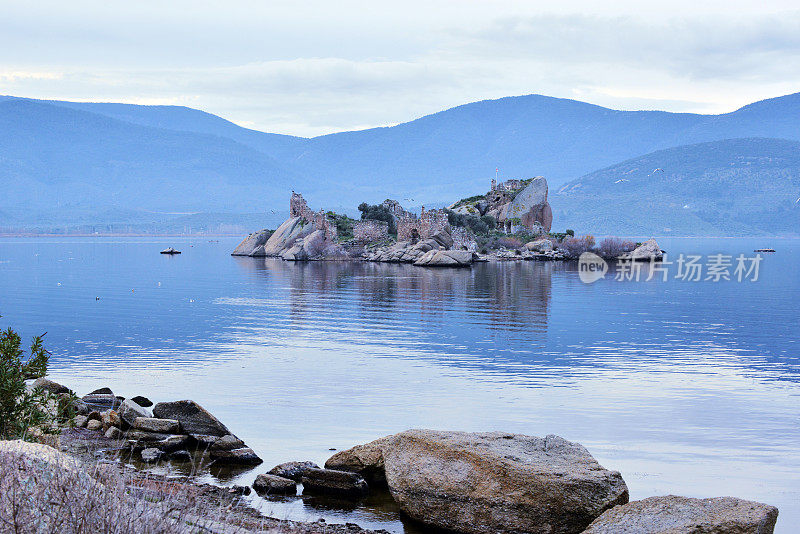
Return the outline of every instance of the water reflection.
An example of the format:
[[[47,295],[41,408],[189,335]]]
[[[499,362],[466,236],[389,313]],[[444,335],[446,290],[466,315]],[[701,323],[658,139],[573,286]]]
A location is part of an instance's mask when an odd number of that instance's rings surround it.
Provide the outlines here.
[[[77,240],[0,241],[0,326],[12,325],[27,337],[48,330],[48,347],[53,350],[52,374],[82,392],[106,385],[125,396],[143,394],[155,400],[194,398],[221,418],[265,459],[264,469],[287,460],[325,461],[331,447],[342,448],[410,427],[514,431],[537,435],[556,433],[585,444],[604,465],[622,471],[634,497],[671,493],[708,496],[730,493],[780,506],[779,529],[800,522],[800,429],[797,424],[800,372],[797,326],[800,278],[795,275],[800,245],[788,242],[775,246],[780,252],[765,260],[759,284],[614,281],[613,275],[588,286],[579,281],[573,264],[527,262],[474,265],[470,270],[441,270],[393,264],[299,263],[228,256],[232,243],[183,245],[184,255],[164,260],[157,251],[176,242]],[[282,516],[347,520],[400,532],[407,528],[390,509],[368,502],[346,511],[313,498],[269,503]],[[747,252],[757,247],[751,242],[730,240],[663,243],[663,248],[690,253]],[[260,471],[211,473],[220,481],[246,483]]]

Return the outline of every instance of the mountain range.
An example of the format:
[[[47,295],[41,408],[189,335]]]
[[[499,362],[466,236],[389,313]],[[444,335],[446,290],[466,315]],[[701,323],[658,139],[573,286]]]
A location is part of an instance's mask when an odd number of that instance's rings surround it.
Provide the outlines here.
[[[0,174],[6,201],[0,211],[0,226],[44,230],[52,227],[142,225],[154,229],[176,218],[190,216],[203,229],[203,214],[225,214],[228,226],[240,214],[264,213],[264,227],[281,222],[291,190],[302,191],[312,206],[352,212],[358,203],[394,198],[409,206],[439,206],[486,190],[497,166],[503,178],[544,175],[550,184],[555,226],[596,233],[693,235],[767,233],[797,233],[798,189],[796,157],[800,132],[800,93],[754,103],[728,114],[710,115],[648,111],[619,111],[572,100],[531,95],[470,103],[394,126],[305,138],[250,130],[208,113],[186,107],[52,101],[0,96]]]

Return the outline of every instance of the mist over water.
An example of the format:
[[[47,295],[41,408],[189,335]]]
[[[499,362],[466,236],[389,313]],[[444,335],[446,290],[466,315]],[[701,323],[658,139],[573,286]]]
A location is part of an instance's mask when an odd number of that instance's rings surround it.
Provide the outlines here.
[[[800,521],[800,349],[797,330],[800,317],[800,242],[791,240],[687,239],[658,240],[670,254],[753,253],[753,249],[769,245],[779,252],[764,257],[758,282],[616,281],[613,272],[591,286],[580,282],[575,264],[527,262],[476,265],[470,270],[437,270],[404,265],[326,262],[294,264],[278,260],[229,257],[236,239],[0,238],[0,327],[12,326],[26,338],[47,331],[46,347],[53,352],[50,376],[83,394],[106,385],[122,396],[144,395],[156,401],[192,398],[208,408],[266,461],[256,470],[216,474],[221,482],[248,482],[277,463],[292,460],[324,461],[332,452],[413,426],[474,431],[501,430],[536,435],[557,434],[581,443],[606,467],[621,471],[634,499],[669,493],[701,497],[729,495],[766,502],[780,508],[777,531],[787,533]],[[392,506],[374,499],[347,511],[323,501],[292,500],[268,504],[277,516],[348,521],[402,532],[404,527]],[[179,257],[162,256],[157,252],[169,244],[183,251]]]

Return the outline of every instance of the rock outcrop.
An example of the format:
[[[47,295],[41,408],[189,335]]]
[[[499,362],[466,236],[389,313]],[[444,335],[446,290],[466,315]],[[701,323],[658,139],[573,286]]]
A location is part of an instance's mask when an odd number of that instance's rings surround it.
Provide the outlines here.
[[[403,511],[416,520],[435,527],[474,534],[505,533],[577,534],[610,507],[628,502],[628,489],[620,474],[602,468],[583,446],[553,435],[542,438],[497,432],[486,433],[445,432],[426,430],[410,430],[392,436],[381,447],[389,490]]]
[[[153,409],[153,414],[156,418],[165,419],[177,420],[186,433],[193,436],[198,435],[207,435],[220,437],[231,434],[227,427],[213,415],[191,399],[171,402],[162,402],[155,405]]]
[[[585,534],[772,534],[778,515],[778,509],[772,506],[756,502],[727,497],[700,499],[670,495],[664,496],[652,497],[615,507],[605,512],[585,530]]]
[[[508,217],[515,217],[521,219],[522,225],[532,229],[537,222],[545,232],[549,232],[551,228],[553,219],[551,207],[548,202],[548,184],[544,177],[536,177],[521,191],[516,195],[513,201],[509,205],[506,213]]]
[[[307,469],[301,480],[303,485],[304,493],[323,493],[348,498],[357,498],[366,495],[368,491],[368,483],[357,473],[327,469]]]
[[[643,261],[659,261],[663,259],[663,252],[654,238],[651,238],[645,242],[631,252],[621,255],[618,259],[622,260]]]
[[[273,232],[265,229],[249,235],[235,248],[231,255],[236,256],[251,256],[255,257],[264,255],[264,247]]]
[[[259,474],[256,478],[252,485],[253,489],[260,494],[267,495],[291,495],[296,493],[297,489],[297,485],[295,481],[287,478],[269,474]]]
[[[310,234],[314,230],[311,224],[306,223],[299,217],[294,217],[287,220],[279,226],[277,230],[272,234],[263,246],[259,255],[275,257],[291,248],[297,239],[302,238]]]
[[[413,265],[435,267],[466,267],[471,266],[474,260],[474,253],[466,250],[430,250],[413,263]]]
[[[325,467],[329,469],[356,472],[361,475],[371,484],[385,485],[386,478],[383,454],[383,449],[393,436],[387,436],[362,445],[358,445],[346,450],[337,452],[325,462]]]
[[[267,474],[299,482],[308,469],[318,469],[320,468],[316,463],[308,461],[294,461],[292,462],[287,462],[276,466],[270,470]]]

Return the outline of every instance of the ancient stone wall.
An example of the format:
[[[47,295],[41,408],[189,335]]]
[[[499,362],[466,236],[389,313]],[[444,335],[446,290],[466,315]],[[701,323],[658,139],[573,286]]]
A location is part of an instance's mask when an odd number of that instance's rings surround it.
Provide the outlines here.
[[[388,223],[384,221],[372,220],[363,220],[356,223],[353,228],[354,240],[361,243],[368,243],[388,240]]]
[[[289,212],[290,218],[299,217],[314,225],[314,229],[324,231],[325,239],[334,242],[338,240],[338,233],[334,224],[329,221],[323,210],[315,212],[310,209],[301,194],[292,191],[289,206]]]
[[[453,249],[460,250],[466,250],[474,252],[477,251],[477,243],[474,234],[470,229],[463,227],[451,227],[451,233],[453,240]]]
[[[450,231],[447,215],[444,210],[431,210],[426,212],[423,206],[420,216],[418,217],[413,214],[407,214],[402,216],[398,219],[397,228],[398,233],[397,238],[398,241],[414,241],[422,239],[427,239],[438,232],[443,231]]]

